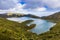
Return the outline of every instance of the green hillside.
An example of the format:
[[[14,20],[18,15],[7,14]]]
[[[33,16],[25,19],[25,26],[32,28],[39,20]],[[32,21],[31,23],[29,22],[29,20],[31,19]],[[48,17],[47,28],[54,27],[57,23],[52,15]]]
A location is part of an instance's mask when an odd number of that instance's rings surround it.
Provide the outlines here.
[[[57,26],[56,24],[53,28],[51,28],[49,32],[43,33],[39,35],[36,35],[36,34],[29,31],[29,29],[33,28],[33,26],[34,28],[36,24],[33,24],[28,27],[26,24],[27,24],[33,21],[34,20],[28,20],[24,22],[20,23],[15,22],[7,20],[3,18],[0,18],[0,40],[60,40],[60,22],[57,22]]]
[[[53,14],[48,16],[41,17],[42,19],[51,20],[56,21],[60,21],[60,12],[57,12]]]
[[[3,18],[0,18],[0,40],[29,40],[27,39],[27,36],[28,38],[32,36],[32,33],[26,30],[29,30],[29,27],[26,24],[32,22],[33,20],[27,20],[28,21],[22,22],[22,23],[17,23],[17,22],[9,21]],[[35,24],[29,25],[32,26],[30,28],[35,26]],[[28,36],[30,36],[28,37]]]

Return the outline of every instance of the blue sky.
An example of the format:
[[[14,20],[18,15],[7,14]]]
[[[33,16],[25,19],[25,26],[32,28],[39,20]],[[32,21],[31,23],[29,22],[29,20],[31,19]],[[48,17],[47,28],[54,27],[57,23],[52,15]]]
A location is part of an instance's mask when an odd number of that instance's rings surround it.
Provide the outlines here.
[[[51,13],[58,11],[60,11],[60,0],[0,0],[0,13],[3,12],[9,12],[10,11],[15,12],[19,12],[28,14],[29,13],[33,13],[38,14],[36,13],[41,13],[41,12],[45,14],[46,13],[50,14]]]
[[[30,8],[33,9],[39,7],[43,7],[50,11],[51,10],[60,10],[60,0],[21,0],[21,3],[24,4],[25,2],[26,6],[23,8],[30,9]]]
[[[20,1],[22,2],[20,2],[22,5],[27,3],[23,0]]]

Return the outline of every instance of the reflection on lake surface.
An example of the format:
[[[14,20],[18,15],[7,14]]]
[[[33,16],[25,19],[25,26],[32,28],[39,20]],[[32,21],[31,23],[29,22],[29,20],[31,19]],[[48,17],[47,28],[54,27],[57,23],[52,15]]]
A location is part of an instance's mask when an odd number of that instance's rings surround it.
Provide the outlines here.
[[[50,22],[46,20],[38,19],[26,17],[22,17],[18,18],[8,18],[6,19],[18,22],[22,22],[28,20],[35,20],[29,24],[28,25],[32,24],[36,24],[36,27],[32,28],[34,29],[29,30],[34,33],[39,34],[49,31],[49,29],[55,25],[57,23]]]

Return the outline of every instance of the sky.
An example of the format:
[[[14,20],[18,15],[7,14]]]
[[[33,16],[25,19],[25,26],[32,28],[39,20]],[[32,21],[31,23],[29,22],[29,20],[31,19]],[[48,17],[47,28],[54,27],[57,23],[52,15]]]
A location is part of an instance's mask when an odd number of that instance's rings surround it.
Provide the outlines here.
[[[54,13],[55,12],[60,11],[60,0],[0,0],[0,13],[11,12],[21,13],[28,14],[33,14],[38,16],[45,15],[50,15]]]

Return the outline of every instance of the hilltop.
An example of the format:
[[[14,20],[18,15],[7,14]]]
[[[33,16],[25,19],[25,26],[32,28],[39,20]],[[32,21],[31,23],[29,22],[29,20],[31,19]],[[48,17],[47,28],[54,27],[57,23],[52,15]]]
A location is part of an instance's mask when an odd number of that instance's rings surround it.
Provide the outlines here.
[[[3,13],[5,14],[0,14],[0,17],[5,18],[17,17],[26,17],[35,18],[39,18],[37,19],[41,18],[35,15],[29,14],[17,13]]]
[[[60,20],[60,12],[57,12],[53,14],[49,16],[40,17],[43,19],[54,20]]]

